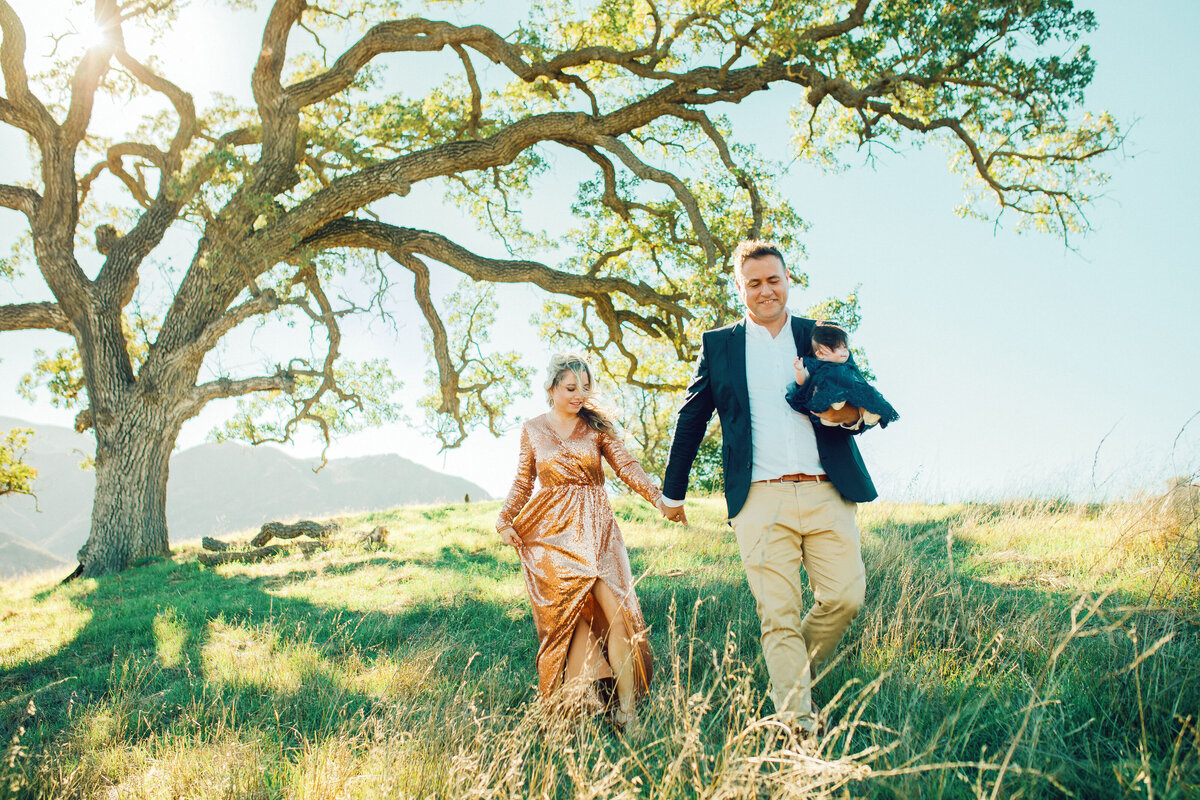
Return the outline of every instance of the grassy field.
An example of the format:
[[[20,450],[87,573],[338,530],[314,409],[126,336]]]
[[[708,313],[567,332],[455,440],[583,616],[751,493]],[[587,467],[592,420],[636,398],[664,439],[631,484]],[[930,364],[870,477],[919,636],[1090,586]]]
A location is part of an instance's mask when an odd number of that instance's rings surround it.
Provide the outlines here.
[[[656,674],[640,731],[619,736],[601,719],[557,719],[536,704],[533,628],[516,557],[493,534],[496,503],[393,510],[342,519],[344,533],[327,552],[211,569],[197,564],[194,546],[111,578],[58,585],[50,575],[0,583],[0,797],[522,797],[1086,797],[1200,797],[1200,584],[1196,580],[1196,530],[1147,504],[869,505],[859,510],[869,582],[866,605],[815,689],[830,715],[830,728],[816,753],[794,749],[763,722],[765,682],[753,605],[719,499],[692,503],[690,528],[669,527],[640,499],[616,502],[652,635]],[[386,547],[366,550],[355,535],[382,523],[391,531]]]

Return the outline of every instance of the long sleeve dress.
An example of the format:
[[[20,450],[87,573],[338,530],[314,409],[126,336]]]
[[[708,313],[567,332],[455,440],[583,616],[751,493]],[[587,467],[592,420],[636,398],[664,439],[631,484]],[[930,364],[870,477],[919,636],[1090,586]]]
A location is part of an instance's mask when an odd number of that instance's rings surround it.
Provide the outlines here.
[[[590,591],[597,580],[604,581],[622,606],[623,620],[634,650],[635,694],[641,695],[651,681],[652,662],[645,623],[636,597],[626,546],[606,495],[601,458],[607,460],[623,483],[655,505],[662,494],[617,437],[594,430],[581,419],[564,442],[544,415],[523,423],[518,470],[497,522],[497,531],[512,526],[522,543],[518,548],[539,642],[536,665],[541,696],[549,699],[561,685],[568,651],[578,622],[589,624],[596,641],[604,642],[609,623]],[[610,673],[607,661],[594,665],[593,680]]]

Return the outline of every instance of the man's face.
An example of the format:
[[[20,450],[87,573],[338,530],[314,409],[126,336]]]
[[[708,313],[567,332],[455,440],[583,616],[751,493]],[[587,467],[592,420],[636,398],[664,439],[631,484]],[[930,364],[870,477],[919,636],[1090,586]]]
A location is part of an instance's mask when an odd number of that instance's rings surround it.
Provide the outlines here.
[[[745,305],[751,320],[762,326],[776,321],[785,314],[788,295],[788,279],[782,263],[779,258],[773,255],[767,255],[760,257],[748,258],[744,261],[736,282],[739,293]]]

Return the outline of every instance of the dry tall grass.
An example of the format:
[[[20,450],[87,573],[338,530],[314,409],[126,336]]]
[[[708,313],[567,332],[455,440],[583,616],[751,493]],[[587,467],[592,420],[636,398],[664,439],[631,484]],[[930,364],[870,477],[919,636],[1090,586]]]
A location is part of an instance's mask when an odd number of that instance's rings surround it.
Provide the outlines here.
[[[633,501],[619,504],[652,631],[657,674],[638,729],[619,735],[602,719],[565,717],[539,707],[533,687],[531,629],[510,556],[495,545],[485,524],[495,507],[394,511],[389,522],[408,536],[387,552],[365,555],[349,546],[309,561],[296,557],[247,568],[198,569],[184,552],[173,563],[142,567],[150,600],[140,632],[96,652],[75,621],[51,652],[0,626],[0,698],[0,726],[9,731],[0,794],[34,797],[542,798],[1111,797],[1185,798],[1200,792],[1200,673],[1197,589],[1187,550],[1193,530],[1170,533],[1149,503],[1088,507],[1040,503],[942,507],[869,505],[860,514],[869,582],[867,604],[816,686],[831,725],[816,747],[793,741],[769,720],[753,607],[716,502],[701,503],[689,532],[660,525]],[[15,603],[18,620],[67,603],[92,616],[119,614],[112,584],[50,589],[35,581],[4,586],[0,600]],[[229,613],[191,608],[223,592]],[[345,522],[348,528],[380,524],[375,515]],[[152,652],[137,649],[143,632]]]

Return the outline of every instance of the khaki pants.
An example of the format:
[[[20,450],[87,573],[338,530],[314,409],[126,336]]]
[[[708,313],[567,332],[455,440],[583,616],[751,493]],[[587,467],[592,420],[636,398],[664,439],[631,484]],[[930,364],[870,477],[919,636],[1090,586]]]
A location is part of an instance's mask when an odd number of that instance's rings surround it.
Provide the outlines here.
[[[752,484],[744,508],[731,520],[761,623],[761,641],[770,681],[771,695],[780,720],[814,731],[816,726],[810,691],[810,665],[828,657],[864,601],[865,572],[861,558],[859,533],[855,523],[856,503],[845,500],[829,482]],[[802,598],[801,563],[805,569],[816,601],[814,605],[801,620]]]

